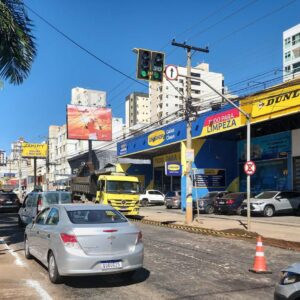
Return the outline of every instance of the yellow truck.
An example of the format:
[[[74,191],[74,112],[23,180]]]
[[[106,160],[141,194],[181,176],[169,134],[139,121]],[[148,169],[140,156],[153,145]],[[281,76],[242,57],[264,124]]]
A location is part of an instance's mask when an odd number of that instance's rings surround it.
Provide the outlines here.
[[[135,216],[139,214],[139,193],[140,195],[139,186],[139,179],[134,176],[128,176],[123,173],[111,173],[109,174],[103,174],[99,175],[98,180],[98,184],[96,196],[96,203],[106,204],[110,205],[127,216]]]

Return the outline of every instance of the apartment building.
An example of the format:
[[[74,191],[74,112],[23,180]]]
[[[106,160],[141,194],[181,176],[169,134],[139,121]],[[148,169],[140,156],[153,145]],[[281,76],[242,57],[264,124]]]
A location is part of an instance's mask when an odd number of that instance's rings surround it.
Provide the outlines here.
[[[297,25],[283,32],[283,81],[289,80],[295,78],[295,77],[300,75],[300,24]]]
[[[126,97],[125,106],[125,123],[127,128],[131,128],[137,125],[144,124],[148,124],[150,123],[151,113],[150,109],[151,109],[149,97],[149,94],[145,93],[138,92],[134,92],[132,93]]]
[[[182,110],[184,109],[185,99],[187,96],[187,81],[185,76],[187,75],[187,68],[178,66],[178,73],[179,75],[177,80],[170,81],[164,80],[163,83],[149,82],[149,96],[151,104],[151,123],[156,122],[160,124],[168,123],[182,115]],[[222,101],[221,97],[217,96],[213,91],[204,84],[196,80],[191,80],[191,96],[198,105],[200,110],[208,108],[211,102],[220,102]],[[192,68],[191,75],[196,78],[202,78],[220,92],[224,94],[224,78],[222,73],[209,72],[209,65],[205,63],[202,63]]]
[[[106,92],[104,91],[95,90],[80,88],[81,87],[76,87],[71,89],[71,104],[75,105],[92,106],[102,107],[106,107]]]

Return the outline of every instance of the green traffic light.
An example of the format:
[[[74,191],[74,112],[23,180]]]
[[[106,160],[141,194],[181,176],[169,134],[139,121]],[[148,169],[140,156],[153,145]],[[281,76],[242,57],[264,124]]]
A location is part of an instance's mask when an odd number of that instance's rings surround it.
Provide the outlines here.
[[[146,77],[148,76],[148,72],[144,70],[141,71],[141,76],[145,78]]]
[[[155,79],[159,79],[160,77],[160,73],[156,72],[153,73],[153,78]]]

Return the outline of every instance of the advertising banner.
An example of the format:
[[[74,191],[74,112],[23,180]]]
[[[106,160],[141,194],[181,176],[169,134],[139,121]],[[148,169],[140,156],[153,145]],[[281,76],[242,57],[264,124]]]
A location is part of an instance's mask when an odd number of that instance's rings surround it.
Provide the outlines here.
[[[22,143],[22,157],[31,158],[46,158],[48,149],[47,144],[38,144],[26,143]]]
[[[85,140],[108,141],[112,141],[112,116],[111,109],[105,108],[93,107],[85,106],[67,105],[67,135],[68,139]]]
[[[182,172],[181,164],[178,162],[165,162],[165,175],[168,176],[181,176]]]
[[[201,134],[199,135],[202,137],[234,129],[241,126],[241,118],[239,110],[235,108],[233,108],[213,115],[207,116],[204,121]]]
[[[252,122],[262,121],[288,114],[298,112],[300,104],[300,84],[286,87],[282,87],[272,91],[263,93],[245,98],[246,99],[241,100],[241,108],[251,113]]]

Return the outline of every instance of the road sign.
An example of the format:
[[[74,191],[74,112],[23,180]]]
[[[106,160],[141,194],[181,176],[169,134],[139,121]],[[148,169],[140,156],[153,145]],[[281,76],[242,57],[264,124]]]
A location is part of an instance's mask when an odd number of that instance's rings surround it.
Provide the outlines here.
[[[251,175],[250,176],[254,174],[256,170],[256,166],[254,162],[252,161],[247,161],[244,165],[244,171],[247,175]]]
[[[177,66],[173,65],[168,65],[167,67],[166,65],[165,72],[166,78],[169,80],[177,80],[178,76],[178,70]]]

